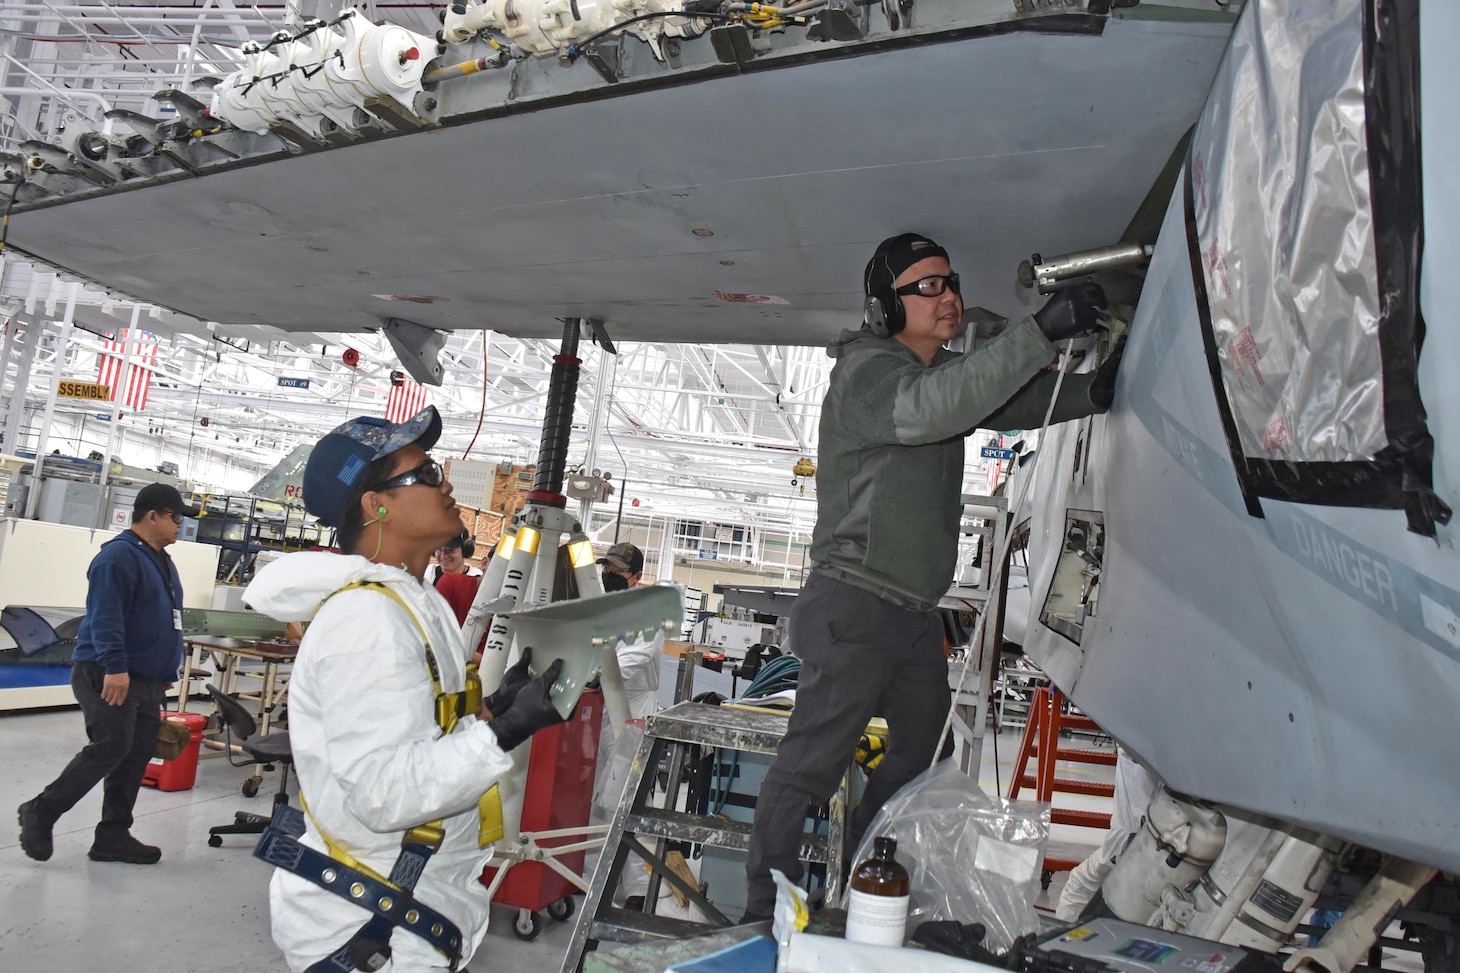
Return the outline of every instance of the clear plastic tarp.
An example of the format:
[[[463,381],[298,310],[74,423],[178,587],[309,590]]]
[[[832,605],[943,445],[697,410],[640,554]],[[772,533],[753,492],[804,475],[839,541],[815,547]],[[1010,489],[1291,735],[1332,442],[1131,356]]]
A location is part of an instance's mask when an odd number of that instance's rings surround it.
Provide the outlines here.
[[[1050,823],[1050,808],[1047,803],[1014,801],[989,796],[951,760],[944,760],[900,789],[874,817],[853,860],[858,863],[871,855],[874,838],[887,835],[897,841],[896,858],[910,872],[911,896],[907,928],[911,934],[921,922],[939,920],[982,923],[986,928],[985,947],[997,953],[1007,950],[1017,938],[1038,929],[1034,905]]]
[[[1360,0],[1265,0],[1247,5],[1193,137],[1190,173],[1197,238],[1221,376],[1243,454],[1249,457],[1298,462],[1367,461],[1390,443],[1384,415],[1384,381],[1379,332],[1381,311],[1370,188],[1363,64],[1363,18]]]

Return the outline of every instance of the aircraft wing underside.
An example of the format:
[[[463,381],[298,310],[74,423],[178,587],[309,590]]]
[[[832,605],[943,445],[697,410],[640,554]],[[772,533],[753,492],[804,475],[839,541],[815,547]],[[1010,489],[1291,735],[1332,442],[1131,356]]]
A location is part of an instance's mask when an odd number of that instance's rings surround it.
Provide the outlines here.
[[[952,5],[955,30],[929,26],[915,36],[871,36],[861,44],[802,45],[734,71],[711,61],[608,86],[583,61],[568,69],[548,57],[440,85],[439,125],[333,148],[302,150],[270,134],[253,156],[179,169],[16,206],[9,246],[129,295],[208,321],[318,332],[371,329],[394,317],[437,329],[488,328],[520,336],[556,336],[563,316],[603,319],[612,337],[629,340],[820,344],[858,318],[860,269],[878,239],[911,228],[934,235],[952,251],[972,301],[1016,317],[1034,301],[1015,281],[1016,266],[1035,249],[1054,254],[1119,240],[1201,105],[1231,26],[1229,16],[1143,19],[1156,3],[1107,18],[1016,17],[1007,4]]]

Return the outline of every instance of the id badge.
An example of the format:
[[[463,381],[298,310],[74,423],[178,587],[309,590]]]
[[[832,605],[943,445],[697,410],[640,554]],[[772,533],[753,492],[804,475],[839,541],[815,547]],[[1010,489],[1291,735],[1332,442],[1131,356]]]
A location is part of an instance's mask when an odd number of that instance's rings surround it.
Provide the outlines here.
[[[173,619],[174,629],[180,632],[183,630],[182,613],[179,609],[173,609],[172,613]]]

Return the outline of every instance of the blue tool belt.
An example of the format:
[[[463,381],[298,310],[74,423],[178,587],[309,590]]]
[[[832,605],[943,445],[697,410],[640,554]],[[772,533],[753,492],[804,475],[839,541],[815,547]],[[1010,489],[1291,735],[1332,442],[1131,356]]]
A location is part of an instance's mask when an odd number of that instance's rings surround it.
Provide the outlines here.
[[[297,875],[371,913],[371,918],[340,949],[309,967],[308,973],[347,973],[354,970],[378,971],[390,958],[389,939],[397,926],[421,938],[446,957],[453,972],[460,961],[462,936],[456,925],[444,916],[413,898],[411,891],[435,849],[417,844],[404,844],[390,875],[389,884],[300,843],[296,838],[305,832],[304,813],[288,805],[280,805],[252,854],[268,864]]]

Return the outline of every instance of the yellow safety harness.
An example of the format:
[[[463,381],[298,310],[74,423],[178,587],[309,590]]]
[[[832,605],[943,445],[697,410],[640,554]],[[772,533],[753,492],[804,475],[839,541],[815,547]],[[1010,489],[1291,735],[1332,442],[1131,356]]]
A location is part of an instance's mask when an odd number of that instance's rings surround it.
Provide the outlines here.
[[[427,665],[435,693],[435,719],[444,736],[452,733],[463,716],[476,713],[481,707],[483,698],[481,682],[476,665],[468,662],[464,689],[460,692],[445,692],[440,675],[440,666],[423,625],[401,595],[383,582],[361,581],[344,586],[328,597],[352,590],[370,590],[384,595],[397,603],[412,621],[423,641]],[[478,847],[484,847],[502,839],[505,832],[500,787],[494,783],[478,801],[479,822]],[[351,867],[386,881],[343,849],[314,819],[301,790],[299,801],[325,843],[331,857]],[[409,842],[423,844],[438,849],[444,836],[443,820],[435,819],[408,830],[401,841],[403,845]]]
[[[445,835],[443,820],[435,819],[404,831],[400,852],[388,876],[383,876],[353,857],[318,824],[300,793],[303,814],[286,804],[278,806],[253,855],[347,900],[369,913],[369,918],[344,944],[310,966],[306,973],[336,973],[347,970],[378,970],[390,960],[392,931],[400,927],[423,940],[447,957],[450,971],[456,971],[464,942],[460,930],[449,918],[414,897],[414,887],[432,857],[441,848]],[[447,693],[442,684],[440,666],[423,624],[400,594],[380,582],[359,582],[344,586],[329,597],[352,589],[374,590],[394,600],[413,621],[423,641],[427,665],[435,692],[434,717],[443,734],[451,734],[465,715],[477,712],[482,703],[481,681],[474,666],[468,665],[463,691]],[[502,838],[504,830],[499,787],[492,785],[479,800],[479,845],[483,847]],[[306,814],[327,846],[327,856],[299,842],[305,830]]]

